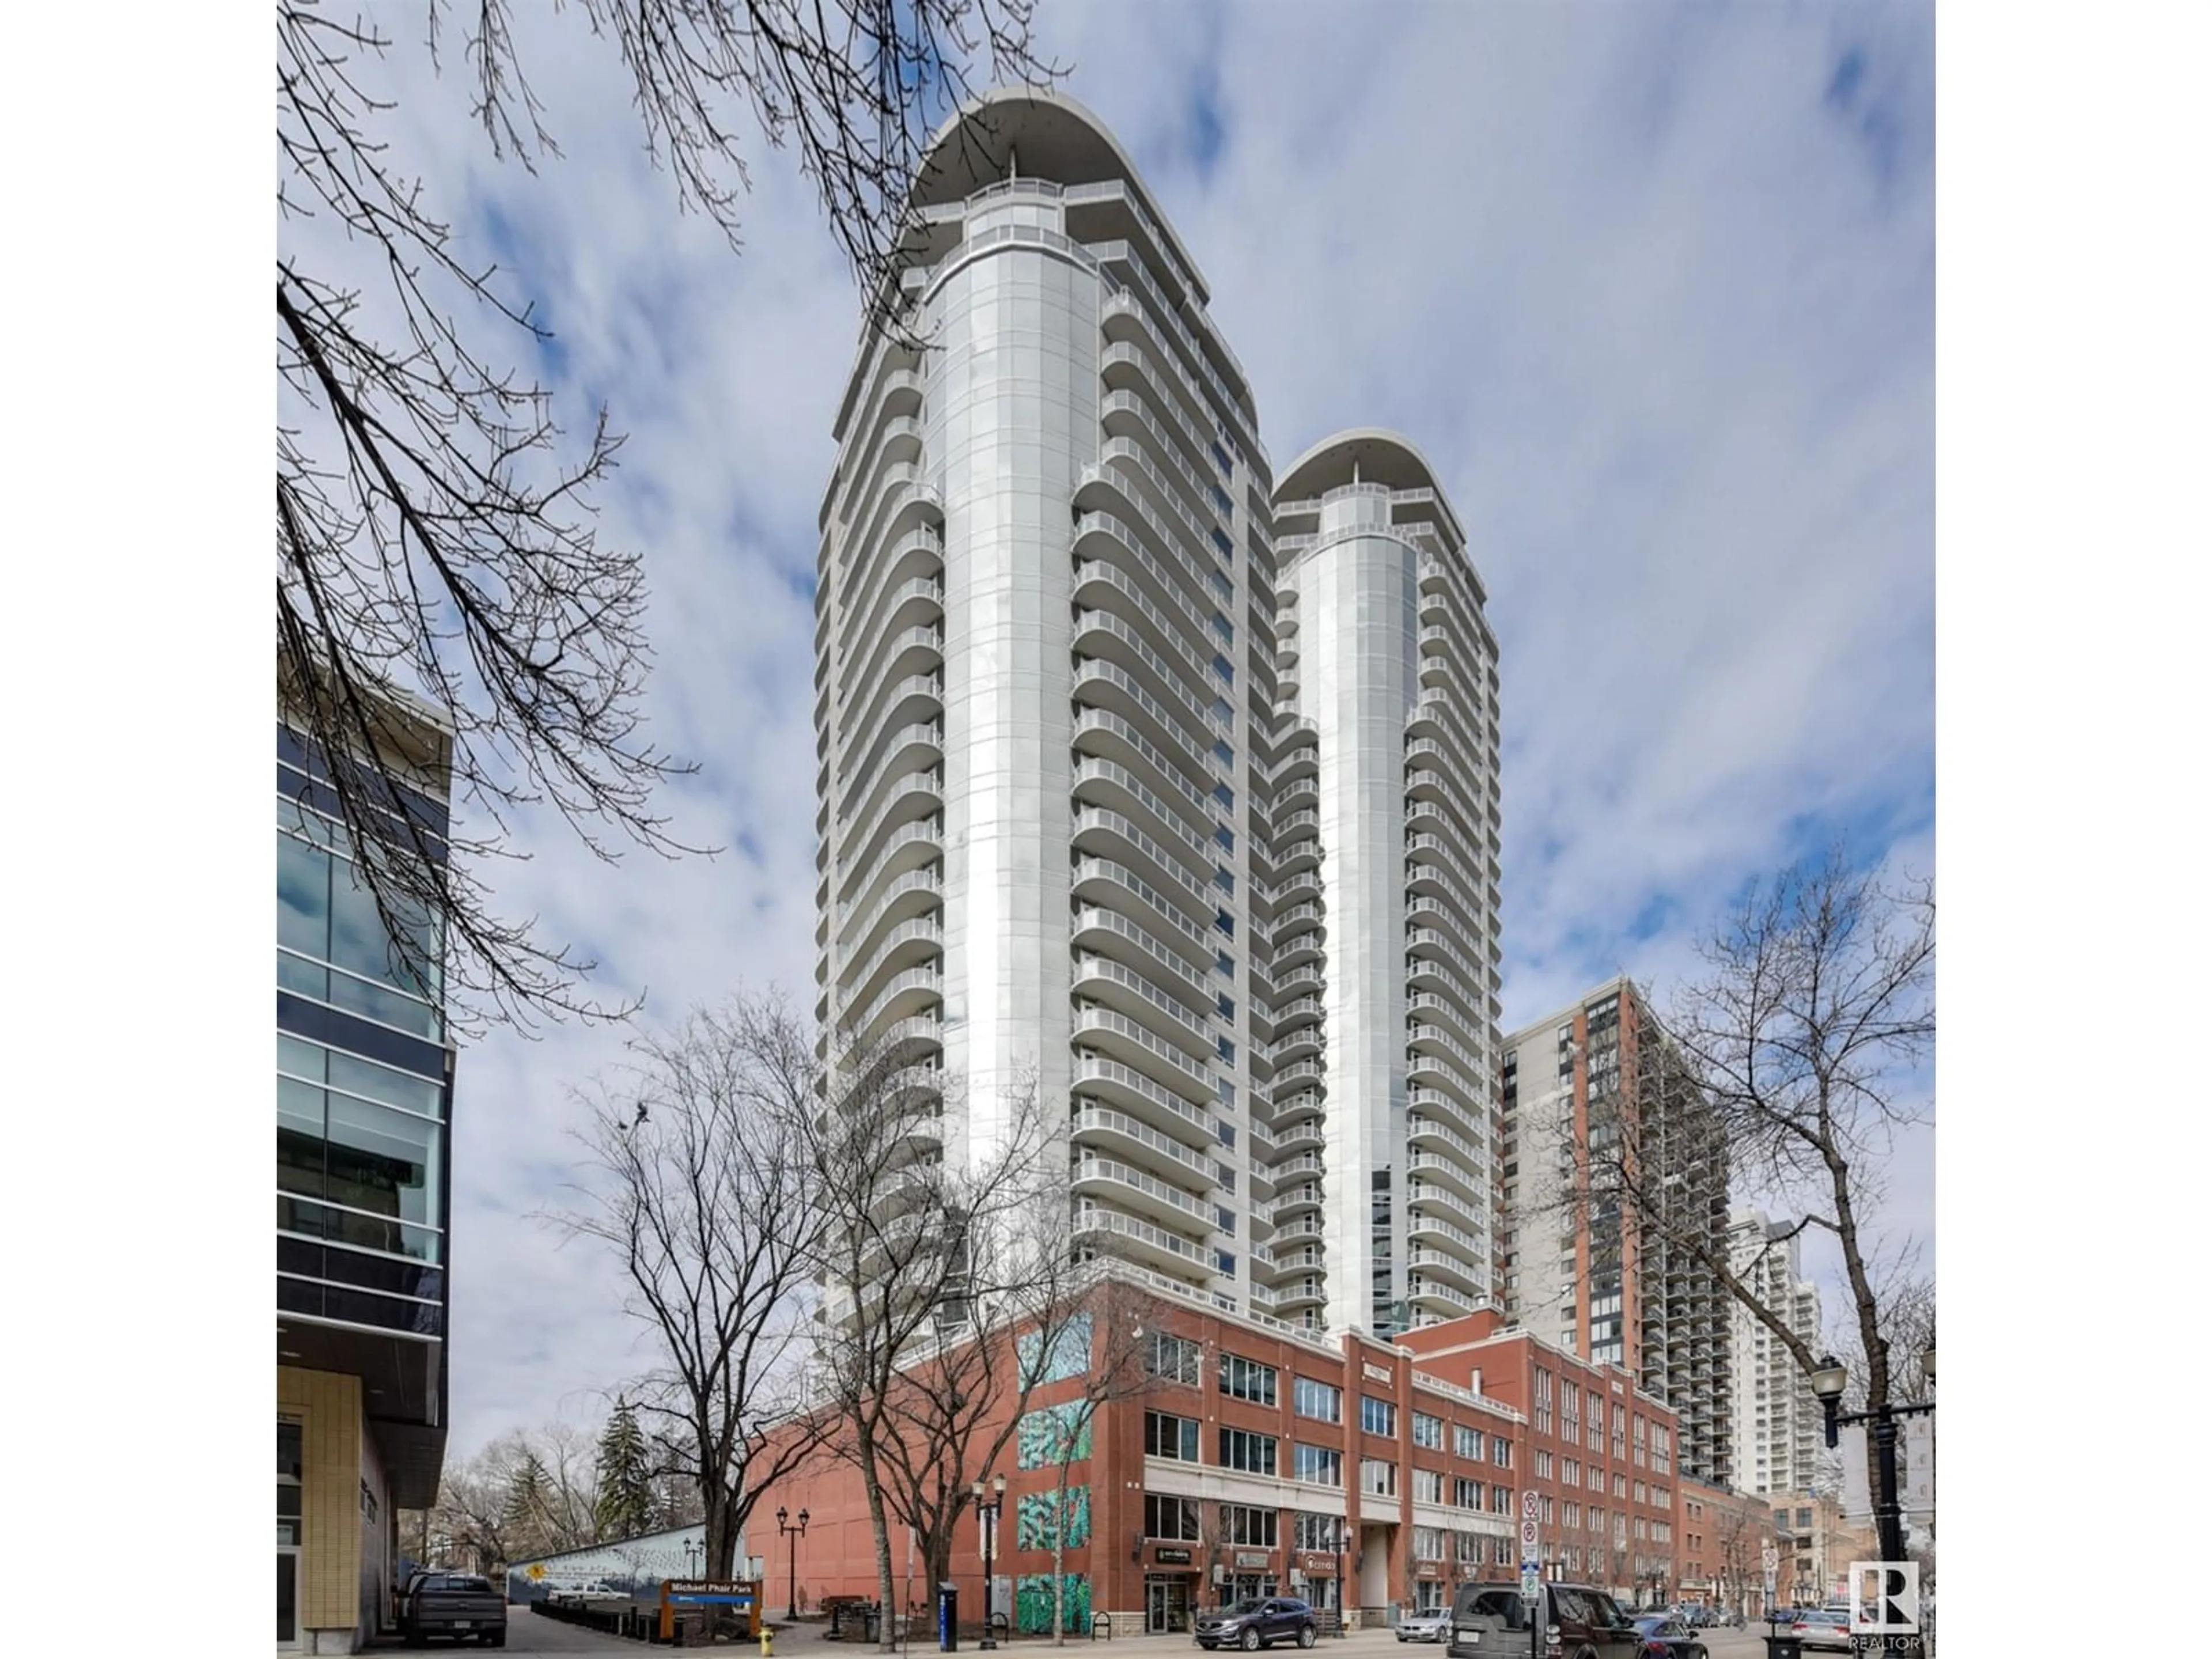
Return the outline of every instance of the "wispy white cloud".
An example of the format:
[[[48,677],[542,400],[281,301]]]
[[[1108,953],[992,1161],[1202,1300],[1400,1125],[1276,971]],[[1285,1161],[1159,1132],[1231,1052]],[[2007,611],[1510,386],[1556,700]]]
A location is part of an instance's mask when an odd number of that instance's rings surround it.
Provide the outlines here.
[[[1342,425],[1396,426],[1431,455],[1468,526],[1504,653],[1506,1020],[1527,1020],[1623,969],[1664,993],[1695,931],[1743,879],[1848,827],[1875,849],[1902,841],[1933,871],[1933,36],[1926,8],[1115,6],[1057,0],[1041,19],[1048,48],[1075,68],[1066,88],[1113,126],[1205,270],[1218,320],[1253,378],[1267,443],[1279,463]],[[558,337],[542,367],[575,425],[604,400],[631,438],[601,505],[600,534],[649,550],[654,736],[702,766],[669,800],[684,833],[726,849],[714,860],[599,866],[557,835],[529,830],[531,860],[499,873],[504,901],[600,955],[611,991],[649,989],[649,1018],[748,981],[812,1000],[811,570],[831,416],[855,343],[855,297],[789,158],[756,145],[745,251],[736,258],[645,160],[618,70],[573,14],[528,14],[525,46],[564,155],[532,174],[490,159],[454,79],[433,86],[419,43],[404,40],[388,72],[430,190],[484,258],[498,258]],[[453,1395],[457,1449],[585,1400],[641,1367],[608,1266],[528,1220],[569,1177],[568,1084],[619,1057],[619,1032],[566,1029],[533,1042],[496,1034],[463,1055],[457,1109]],[[1929,1234],[1933,1199],[1924,1137],[1900,1154],[1887,1205],[1895,1223]]]

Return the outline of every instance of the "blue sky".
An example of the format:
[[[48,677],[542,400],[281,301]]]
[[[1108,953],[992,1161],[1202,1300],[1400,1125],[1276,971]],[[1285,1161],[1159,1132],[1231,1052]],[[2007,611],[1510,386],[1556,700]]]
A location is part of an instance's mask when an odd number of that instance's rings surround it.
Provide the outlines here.
[[[1042,44],[1130,151],[1213,289],[1213,315],[1252,378],[1266,445],[1279,465],[1338,427],[1394,426],[1421,445],[1467,523],[1502,652],[1505,1020],[1535,1018],[1617,971],[1666,991],[1689,963],[1692,937],[1745,879],[1845,830],[1869,857],[1934,874],[1934,119],[1932,9],[1923,5],[1103,5],[1042,0]],[[536,362],[577,430],[602,400],[629,441],[600,503],[602,536],[647,549],[653,600],[653,734],[702,769],[669,799],[681,834],[727,848],[719,859],[602,866],[549,828],[526,827],[530,860],[496,872],[503,902],[598,954],[609,992],[643,991],[651,1019],[746,984],[811,997],[811,580],[830,421],[855,345],[855,295],[792,158],[754,142],[744,252],[737,258],[647,162],[618,70],[574,11],[517,19],[561,157],[531,173],[490,158],[455,76],[434,83],[410,16],[380,80],[402,97],[393,138],[413,149],[437,206],[557,336]],[[620,1060],[619,1030],[493,1035],[463,1054],[456,1115],[454,1453],[513,1425],[583,1415],[645,1361],[610,1268],[530,1218],[566,1200],[573,1083]],[[1890,1236],[1933,1241],[1930,1137],[1900,1146],[1881,1219]]]

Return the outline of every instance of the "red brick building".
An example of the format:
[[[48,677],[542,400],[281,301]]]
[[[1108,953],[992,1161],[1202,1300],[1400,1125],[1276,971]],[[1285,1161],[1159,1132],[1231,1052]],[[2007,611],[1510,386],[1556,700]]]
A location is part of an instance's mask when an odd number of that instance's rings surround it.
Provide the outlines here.
[[[1653,1582],[1671,1583],[1673,1415],[1634,1390],[1623,1373],[1561,1353],[1483,1313],[1407,1334],[1394,1346],[1358,1334],[1329,1339],[1167,1296],[1147,1301],[1141,1331],[1091,1332],[1092,1365],[1103,1364],[1104,1342],[1143,1342],[1148,1357],[1142,1392],[1103,1404],[1071,1466],[1066,1511],[1054,1502],[1060,1471],[1042,1452],[1051,1436],[1018,1428],[997,1468],[963,1473],[1008,1480],[994,1549],[994,1607],[1020,1628],[1048,1627],[1052,1526],[1066,1525],[1069,1629],[1084,1633],[1093,1613],[1107,1613],[1116,1633],[1186,1632],[1193,1612],[1242,1595],[1298,1594],[1359,1624],[1386,1623],[1394,1607],[1443,1605],[1457,1579],[1515,1577],[1520,1492],[1533,1482],[1550,1504],[1545,1558],[1555,1572],[1631,1589],[1608,1554],[1617,1535],[1621,1573],[1648,1565]],[[874,1543],[857,1472],[829,1460],[763,1493],[752,1525],[775,1608],[787,1598],[793,1541],[766,1524],[778,1507],[810,1515],[797,1571],[806,1599],[876,1593]],[[952,1565],[964,1620],[981,1619],[981,1544],[972,1511],[958,1523]],[[893,1573],[899,1599],[926,1604],[927,1567],[893,1523]],[[1081,1390],[1073,1372],[1035,1389],[1027,1412],[1040,1423]],[[1599,1407],[1595,1444],[1581,1406]],[[1577,1414],[1562,1414],[1571,1388]]]

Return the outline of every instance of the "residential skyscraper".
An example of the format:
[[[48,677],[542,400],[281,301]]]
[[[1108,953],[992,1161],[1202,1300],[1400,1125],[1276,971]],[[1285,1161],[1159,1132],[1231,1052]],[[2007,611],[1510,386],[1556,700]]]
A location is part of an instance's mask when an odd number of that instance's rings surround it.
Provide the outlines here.
[[[1732,1410],[1735,1480],[1741,1489],[1760,1495],[1810,1492],[1820,1484],[1822,1413],[1808,1380],[1786,1346],[1742,1304],[1730,1299],[1734,1380]],[[1802,1340],[1819,1352],[1821,1340],[1821,1306],[1819,1288],[1802,1277],[1800,1239],[1754,1209],[1736,1212],[1729,1232],[1730,1270]]]
[[[1708,1262],[1726,1259],[1729,1226],[1727,1153],[1709,1105],[1692,1084],[1641,994],[1627,978],[1616,978],[1506,1038],[1501,1076],[1501,1200],[1508,1239],[1503,1288],[1510,1315],[1563,1347],[1620,1365],[1679,1413],[1681,1472],[1718,1486],[1732,1484],[1730,1303]],[[1593,1167],[1619,1166],[1626,1146],[1631,1164],[1664,1196],[1666,1226],[1625,1214],[1620,1201],[1604,1198],[1602,1176],[1590,1181],[1599,1202],[1562,1204]]]
[[[1109,1234],[1128,1258],[1228,1307],[1267,1307],[1253,1279],[1255,1169],[1272,1158],[1250,1082],[1274,997],[1269,939],[1255,928],[1255,866],[1274,714],[1270,474],[1243,372],[1206,314],[1206,285],[1117,143],[1072,100],[1021,89],[984,98],[936,140],[919,180],[896,313],[902,325],[867,333],[836,421],[840,454],[822,509],[817,632],[818,1015],[865,1042],[899,1042],[914,1066],[957,1079],[943,1111],[943,1158],[970,1158],[1000,1131],[1007,1088],[1034,1080],[1048,1112],[1065,1115],[1079,1237]]]
[[[1497,1069],[1498,805],[1496,644],[1484,617],[1484,593],[1456,517],[1420,452],[1395,434],[1358,429],[1324,439],[1289,467],[1276,491],[1277,661],[1284,726],[1273,781],[1277,1012],[1273,1267],[1277,1311],[1386,1334],[1492,1305],[1492,1085]]]

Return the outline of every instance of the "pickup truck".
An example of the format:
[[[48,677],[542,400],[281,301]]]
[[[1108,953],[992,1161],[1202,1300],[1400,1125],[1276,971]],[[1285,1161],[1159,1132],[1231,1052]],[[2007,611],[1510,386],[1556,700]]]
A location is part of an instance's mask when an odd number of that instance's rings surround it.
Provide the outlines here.
[[[504,1647],[507,1632],[506,1597],[485,1578],[477,1575],[436,1571],[416,1572],[408,1582],[402,1598],[401,1630],[407,1646],[422,1648],[432,1636],[450,1637],[458,1641],[479,1640],[495,1647]]]

